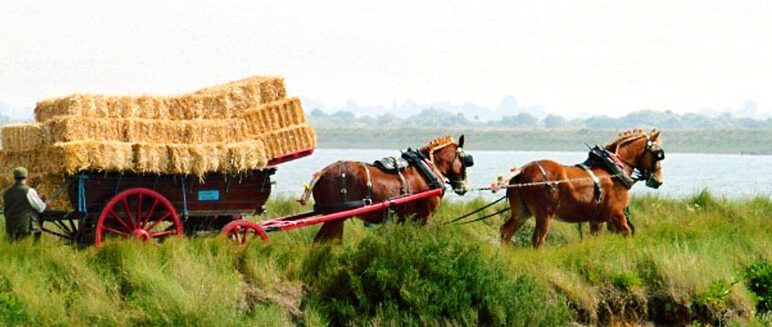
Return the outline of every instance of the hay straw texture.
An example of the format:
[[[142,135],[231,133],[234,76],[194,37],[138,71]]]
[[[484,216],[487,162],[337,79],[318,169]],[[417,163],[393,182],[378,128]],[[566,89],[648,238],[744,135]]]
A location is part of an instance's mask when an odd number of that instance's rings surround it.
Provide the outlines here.
[[[201,176],[213,172],[239,172],[264,168],[271,159],[302,150],[314,148],[316,144],[315,130],[308,125],[299,98],[287,98],[283,80],[277,77],[252,77],[179,96],[152,96],[124,97],[76,94],[63,98],[41,101],[35,111],[37,123],[6,125],[1,132],[4,149],[0,149],[0,170],[8,171],[17,166],[25,166],[34,174],[43,175],[72,174],[82,171],[98,171],[164,174],[193,174]]]
[[[143,144],[109,141],[83,141],[59,143],[36,150],[15,152],[0,150],[0,171],[9,171],[17,166],[26,166],[32,174],[73,174],[80,171],[109,171],[166,174],[194,174],[199,176],[213,172],[240,172],[264,168],[268,160],[263,142],[259,140],[237,143],[169,144]]]
[[[291,98],[266,104],[257,108],[248,110],[240,115],[246,121],[249,133],[255,135],[259,135],[300,124],[306,123],[306,119],[300,102],[298,98]]]
[[[316,147],[316,136],[315,131],[308,123],[277,130],[260,136],[265,143],[267,157],[272,159],[298,151],[310,149]]]
[[[130,143],[111,141],[78,141],[76,142],[59,143],[29,151],[0,151],[0,171],[9,171],[17,166],[27,167],[31,173],[44,174],[69,174],[84,170],[105,171],[116,171],[133,170],[133,156]]]
[[[173,143],[185,144],[216,143],[229,143],[242,142],[250,140],[246,122],[241,119],[189,120],[111,119],[69,116],[60,116],[43,123],[5,125],[1,131],[4,148],[8,151],[28,151],[56,143],[92,140],[93,141],[116,141],[136,143],[160,143],[164,144]]]
[[[75,94],[64,97],[39,101],[35,109],[35,117],[37,122],[44,122],[57,116],[75,116],[109,118],[136,118],[178,120],[201,119],[220,119],[231,118],[248,109],[286,97],[286,91],[281,77],[262,77],[256,76],[200,90],[196,92],[177,96],[112,96],[81,94]]]

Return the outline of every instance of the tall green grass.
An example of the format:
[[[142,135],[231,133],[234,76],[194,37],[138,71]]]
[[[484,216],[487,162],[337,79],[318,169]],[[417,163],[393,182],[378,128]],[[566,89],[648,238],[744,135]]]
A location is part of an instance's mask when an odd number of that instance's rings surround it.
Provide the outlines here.
[[[574,224],[553,223],[545,248],[533,249],[528,245],[534,222],[529,222],[515,237],[514,246],[504,248],[498,245],[498,228],[505,218],[497,217],[470,225],[446,225],[449,220],[484,204],[483,199],[445,203],[427,227],[413,224],[366,227],[359,221],[347,221],[343,243],[312,245],[312,238],[319,227],[270,234],[271,242],[240,248],[216,237],[174,238],[158,246],[129,242],[112,242],[100,249],[71,247],[49,235],[37,242],[0,240],[0,326],[317,326],[346,324],[359,325],[493,325],[564,326],[570,321],[593,325],[653,322],[659,324],[770,324],[772,315],[764,312],[771,292],[768,263],[772,261],[772,202],[767,198],[727,201],[704,192],[690,198],[674,200],[648,196],[634,198],[630,209],[638,233],[629,239],[610,232],[580,238]],[[298,212],[302,209],[286,198],[269,202],[266,217]]]

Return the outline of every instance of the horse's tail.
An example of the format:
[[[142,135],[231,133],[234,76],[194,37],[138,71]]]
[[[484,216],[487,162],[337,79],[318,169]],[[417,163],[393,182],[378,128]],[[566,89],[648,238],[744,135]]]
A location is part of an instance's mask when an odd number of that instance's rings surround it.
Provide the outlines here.
[[[304,206],[308,203],[308,201],[312,195],[313,190],[316,184],[319,180],[322,175],[322,171],[318,171],[313,174],[311,181],[307,184],[304,184],[304,191],[300,198],[296,201],[299,203]]]

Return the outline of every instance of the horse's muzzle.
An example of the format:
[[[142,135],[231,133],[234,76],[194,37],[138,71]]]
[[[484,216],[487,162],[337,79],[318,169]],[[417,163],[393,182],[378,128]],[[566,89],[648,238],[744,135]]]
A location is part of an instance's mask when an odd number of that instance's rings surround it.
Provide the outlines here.
[[[462,182],[454,183],[452,181],[451,186],[453,187],[453,191],[458,195],[464,195],[469,190],[468,183],[465,181]]]
[[[646,179],[646,186],[647,186],[654,189],[658,189],[663,183],[663,182],[653,177]]]

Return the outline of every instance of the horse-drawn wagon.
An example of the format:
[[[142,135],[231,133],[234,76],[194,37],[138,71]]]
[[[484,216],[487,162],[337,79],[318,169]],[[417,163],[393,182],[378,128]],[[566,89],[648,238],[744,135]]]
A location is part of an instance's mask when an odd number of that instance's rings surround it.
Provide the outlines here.
[[[230,174],[213,173],[202,176],[175,174],[160,174],[156,175],[94,172],[79,172],[68,177],[66,182],[52,197],[65,197],[72,205],[73,210],[53,209],[40,214],[40,226],[43,231],[74,242],[99,246],[108,238],[134,238],[148,241],[153,240],[157,241],[172,235],[193,235],[221,230],[226,224],[263,211],[263,207],[271,192],[271,178],[280,163],[309,155],[314,151],[310,148],[272,159],[266,168]]]
[[[280,163],[311,155],[316,145],[315,132],[305,119],[299,100],[284,98],[285,92],[282,79],[257,77],[234,82],[185,95],[169,97],[124,97],[77,95],[39,102],[35,110],[37,123],[9,125],[2,128],[3,147],[0,151],[0,170],[9,171],[16,166],[27,166],[35,178],[29,183],[49,198],[50,208],[40,215],[39,224],[42,231],[79,243],[100,245],[109,238],[133,238],[148,241],[159,241],[174,235],[218,232],[242,244],[252,239],[267,239],[267,232],[293,229],[323,223],[321,234],[341,235],[343,219],[358,216],[369,221],[383,218],[382,212],[392,209],[401,217],[412,215],[425,219],[437,208],[447,180],[459,192],[466,184],[465,167],[471,164],[471,157],[463,153],[463,135],[457,144],[449,135],[435,140],[419,150],[407,151],[413,167],[398,167],[394,172],[384,172],[365,163],[343,163],[343,175],[320,183],[321,194],[326,194],[326,188],[337,187],[342,193],[319,200],[312,211],[252,223],[241,218],[262,212],[272,188],[271,178]],[[363,200],[347,201],[346,191]],[[349,186],[346,183],[346,164],[350,166]],[[341,184],[334,180],[343,177]]]

